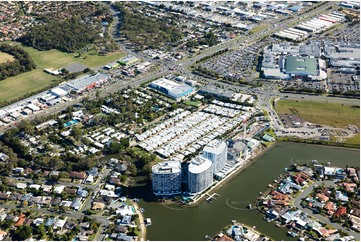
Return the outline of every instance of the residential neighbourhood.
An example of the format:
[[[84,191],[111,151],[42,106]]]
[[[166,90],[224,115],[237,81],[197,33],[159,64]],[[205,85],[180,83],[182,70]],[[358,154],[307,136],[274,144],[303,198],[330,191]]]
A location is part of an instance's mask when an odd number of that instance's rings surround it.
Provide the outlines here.
[[[310,165],[294,165],[294,169],[279,177],[280,179],[274,181],[275,185],[268,185],[271,189],[261,196],[258,203],[258,208],[264,215],[267,222],[274,222],[279,226],[284,226],[288,228],[290,236],[316,240],[320,239],[331,240],[338,240],[342,238],[345,240],[353,240],[353,236],[346,236],[340,229],[345,226],[348,231],[360,232],[359,213],[359,203],[357,190],[359,186],[359,179],[354,168],[343,168],[321,165],[314,159]],[[314,214],[318,214],[316,218]]]

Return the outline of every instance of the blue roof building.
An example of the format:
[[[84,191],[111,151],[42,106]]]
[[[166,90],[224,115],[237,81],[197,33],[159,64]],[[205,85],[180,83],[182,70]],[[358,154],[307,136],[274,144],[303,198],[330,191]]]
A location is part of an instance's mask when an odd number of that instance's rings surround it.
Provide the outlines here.
[[[296,5],[287,9],[293,12],[299,12],[303,7],[304,6]]]
[[[53,218],[48,218],[46,222],[45,221],[45,226],[50,226],[54,224],[55,224],[55,219]]]
[[[161,92],[165,95],[173,99],[178,100],[184,97],[193,92],[194,89],[190,86],[186,84],[181,83],[177,83],[173,81],[163,78],[161,78],[151,83],[149,86],[154,89]]]

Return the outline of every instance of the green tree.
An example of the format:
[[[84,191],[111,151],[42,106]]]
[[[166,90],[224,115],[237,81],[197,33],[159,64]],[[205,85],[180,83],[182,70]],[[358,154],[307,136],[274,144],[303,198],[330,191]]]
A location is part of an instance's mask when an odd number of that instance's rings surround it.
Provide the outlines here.
[[[128,170],[131,172],[132,176],[136,176],[137,174],[137,170],[136,166],[132,163],[128,166]]]
[[[21,225],[13,232],[13,236],[14,240],[21,241],[23,241],[31,237],[32,235],[32,230],[30,226],[26,225]]]
[[[75,139],[75,140],[79,141],[83,134],[83,133],[81,128],[78,126],[76,126],[72,128],[71,134]]]
[[[128,177],[125,175],[121,175],[120,177],[120,181],[123,183],[125,183],[126,182]]]
[[[96,90],[95,96],[96,94],[96,100],[99,100],[100,96],[100,90]]]

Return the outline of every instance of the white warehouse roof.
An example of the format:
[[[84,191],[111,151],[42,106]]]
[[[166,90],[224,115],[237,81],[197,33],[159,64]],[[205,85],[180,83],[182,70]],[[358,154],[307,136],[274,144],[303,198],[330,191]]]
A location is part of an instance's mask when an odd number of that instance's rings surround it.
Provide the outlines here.
[[[63,96],[68,94],[68,92],[61,88],[57,87],[50,90],[52,91],[49,91],[57,96]]]

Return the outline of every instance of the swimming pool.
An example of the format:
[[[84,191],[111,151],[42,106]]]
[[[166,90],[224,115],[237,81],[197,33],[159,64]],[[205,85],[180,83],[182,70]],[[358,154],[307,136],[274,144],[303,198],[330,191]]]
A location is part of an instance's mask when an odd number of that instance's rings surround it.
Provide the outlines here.
[[[73,119],[75,120],[72,120],[64,124],[64,127],[68,127],[74,124],[79,123],[79,120]]]

